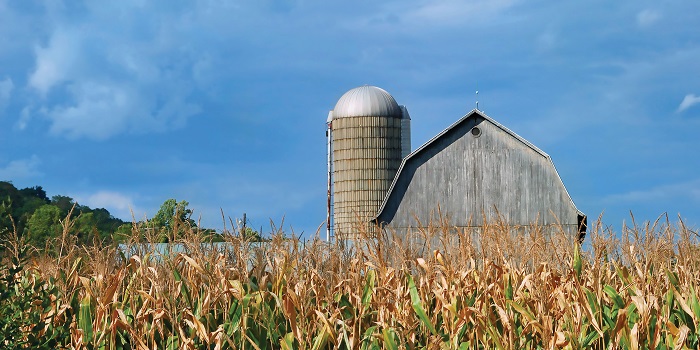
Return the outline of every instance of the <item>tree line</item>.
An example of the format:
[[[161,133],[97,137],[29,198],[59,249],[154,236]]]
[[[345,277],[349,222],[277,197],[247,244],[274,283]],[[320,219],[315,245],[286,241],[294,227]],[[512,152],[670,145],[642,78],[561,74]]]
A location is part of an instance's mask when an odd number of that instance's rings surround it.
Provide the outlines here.
[[[124,221],[115,217],[105,208],[93,208],[78,204],[71,196],[55,195],[49,198],[41,185],[19,189],[14,186],[11,181],[0,181],[0,236],[6,233],[16,233],[26,243],[38,248],[43,248],[53,239],[61,236],[66,231],[78,245],[90,245],[96,242],[109,244],[133,237],[132,228],[137,224],[139,236],[150,232],[156,241],[163,243],[176,239],[183,232],[189,228],[197,228],[197,223],[191,218],[192,210],[187,207],[189,203],[183,200],[167,199],[151,219],[134,223]],[[243,234],[248,239],[259,241],[264,240],[257,231],[245,226]],[[222,235],[210,229],[198,228],[215,241],[222,241]]]
[[[78,204],[72,197],[61,195],[56,195],[49,198],[42,186],[37,186],[18,189],[9,181],[0,181],[0,233],[7,232],[15,232],[22,237],[24,241],[36,247],[43,247],[49,239],[60,236],[64,230],[64,225],[67,218],[72,224],[68,229],[70,234],[74,236],[79,244],[90,244],[96,240],[108,243],[112,241],[113,233],[126,229],[132,224],[115,217],[105,208],[93,208]]]

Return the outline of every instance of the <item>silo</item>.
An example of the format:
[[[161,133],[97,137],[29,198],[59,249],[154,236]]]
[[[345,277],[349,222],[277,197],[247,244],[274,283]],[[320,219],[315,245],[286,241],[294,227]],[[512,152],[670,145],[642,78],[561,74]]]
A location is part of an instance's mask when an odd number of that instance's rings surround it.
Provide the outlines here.
[[[359,222],[367,222],[376,215],[399,167],[402,157],[402,125],[402,116],[407,116],[391,95],[381,88],[370,86],[361,86],[346,92],[339,100],[329,115],[329,123],[331,139],[330,145],[332,159],[333,225],[335,236],[340,239],[353,239],[357,233],[356,226]]]

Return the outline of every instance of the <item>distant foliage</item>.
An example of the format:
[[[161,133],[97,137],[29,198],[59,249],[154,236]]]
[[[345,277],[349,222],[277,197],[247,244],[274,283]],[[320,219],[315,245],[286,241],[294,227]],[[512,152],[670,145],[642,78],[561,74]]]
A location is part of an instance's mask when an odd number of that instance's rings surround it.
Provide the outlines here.
[[[48,198],[46,193],[41,186],[18,189],[10,182],[0,180],[0,231],[15,231],[35,247],[43,249],[53,239],[57,238],[63,234],[65,228],[69,229],[67,233],[74,237],[79,244],[91,245],[96,241],[111,242],[112,236],[125,222],[112,216],[109,211],[103,208],[94,209],[80,205],[68,196],[58,195]],[[70,218],[71,226],[67,227],[61,223]]]

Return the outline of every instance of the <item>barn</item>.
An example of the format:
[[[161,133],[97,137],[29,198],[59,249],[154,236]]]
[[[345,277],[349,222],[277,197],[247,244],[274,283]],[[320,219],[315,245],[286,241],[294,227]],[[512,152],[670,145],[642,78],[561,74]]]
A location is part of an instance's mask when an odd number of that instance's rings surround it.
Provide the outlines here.
[[[337,238],[352,239],[353,222],[368,221],[396,232],[415,230],[436,223],[458,229],[478,228],[487,223],[498,222],[514,227],[528,227],[533,224],[558,230],[562,228],[574,237],[583,238],[586,228],[586,216],[575,205],[555,168],[550,156],[478,109],[472,110],[410,154],[410,121],[406,107],[400,105],[385,91],[377,87],[363,86],[349,91],[342,96],[328,117],[328,229],[334,228]]]
[[[379,210],[375,220],[378,224],[399,230],[418,227],[439,219],[438,214],[453,227],[480,227],[486,223],[499,221],[514,226],[526,226],[536,223],[543,226],[562,227],[568,232],[585,235],[586,217],[575,205],[555,168],[550,156],[529,142],[480,111],[475,109],[444,130],[419,148],[404,158]]]

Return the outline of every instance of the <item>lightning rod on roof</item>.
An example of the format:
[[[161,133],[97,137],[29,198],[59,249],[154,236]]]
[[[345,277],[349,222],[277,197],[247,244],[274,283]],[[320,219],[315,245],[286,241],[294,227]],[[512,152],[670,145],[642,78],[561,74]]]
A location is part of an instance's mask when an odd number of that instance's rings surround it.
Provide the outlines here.
[[[476,83],[476,91],[475,95],[476,103],[476,109],[479,110],[478,93],[479,93],[478,88],[478,80]]]

